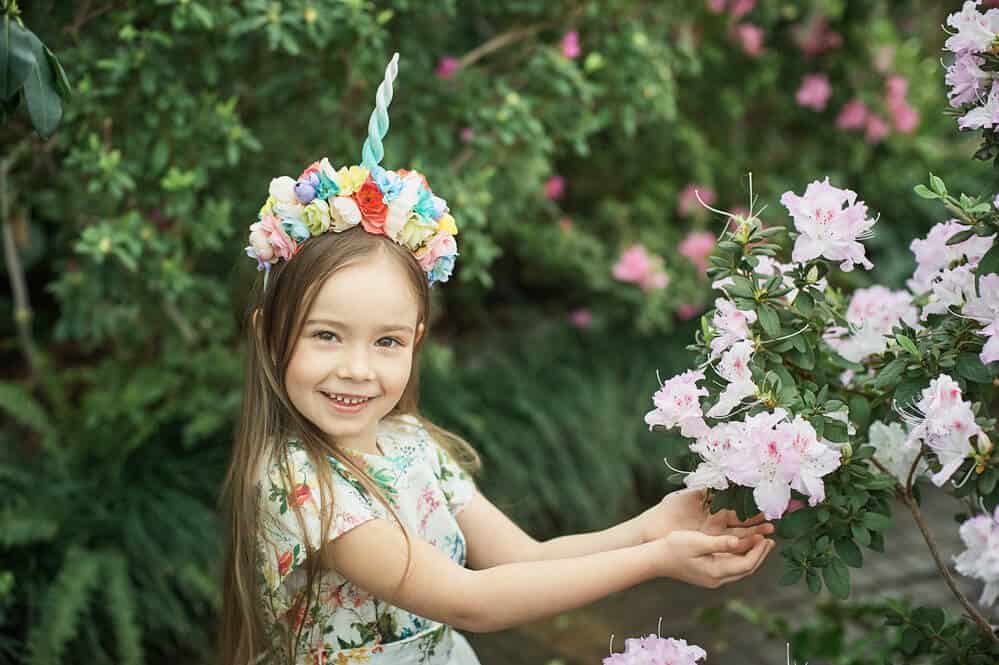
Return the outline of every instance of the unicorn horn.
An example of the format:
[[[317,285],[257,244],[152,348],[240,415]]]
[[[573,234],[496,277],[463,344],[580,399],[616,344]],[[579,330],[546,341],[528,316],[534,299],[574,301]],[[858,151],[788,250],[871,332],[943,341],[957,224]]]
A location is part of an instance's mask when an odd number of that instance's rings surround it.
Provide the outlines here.
[[[395,53],[386,68],[384,78],[378,87],[376,93],[376,106],[369,119],[368,128],[368,135],[362,147],[362,165],[372,171],[379,164],[384,155],[382,140],[388,131],[389,123],[388,108],[393,96],[393,82],[397,75],[399,54]]]

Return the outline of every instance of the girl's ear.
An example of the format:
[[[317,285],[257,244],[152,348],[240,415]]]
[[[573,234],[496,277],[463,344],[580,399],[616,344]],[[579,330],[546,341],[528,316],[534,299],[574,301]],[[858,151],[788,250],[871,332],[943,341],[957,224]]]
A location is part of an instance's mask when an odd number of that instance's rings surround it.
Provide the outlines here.
[[[418,343],[422,340],[425,330],[425,326],[423,322],[420,322],[417,327],[416,331],[416,335],[414,345]]]

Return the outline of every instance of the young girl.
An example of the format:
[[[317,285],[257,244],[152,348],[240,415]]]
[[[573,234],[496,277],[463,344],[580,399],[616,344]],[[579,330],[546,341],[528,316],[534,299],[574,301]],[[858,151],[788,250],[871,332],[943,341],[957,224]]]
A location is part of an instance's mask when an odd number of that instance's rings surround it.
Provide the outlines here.
[[[225,491],[227,540],[220,649],[224,665],[262,662],[312,664],[476,665],[479,661],[459,631],[494,631],[562,612],[652,578],[665,576],[714,588],[753,573],[772,548],[772,526],[758,517],[740,524],[729,510],[709,517],[702,492],[678,491],[637,517],[607,530],[539,542],[524,533],[478,491],[467,473],[478,466],[477,454],[461,438],[434,426],[418,414],[417,354],[426,337],[430,286],[448,279],[456,254],[454,219],[420,174],[379,167],[395,58],[379,91],[363,165],[334,170],[326,159],[309,167],[298,179],[276,178],[246,250],[264,272],[247,316],[248,352],[244,400]]]

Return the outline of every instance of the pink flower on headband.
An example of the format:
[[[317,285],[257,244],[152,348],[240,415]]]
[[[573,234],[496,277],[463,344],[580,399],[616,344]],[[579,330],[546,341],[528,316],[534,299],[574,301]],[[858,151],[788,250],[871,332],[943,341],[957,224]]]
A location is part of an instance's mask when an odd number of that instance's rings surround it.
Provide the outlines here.
[[[439,257],[457,255],[457,246],[453,236],[444,232],[438,232],[435,236],[428,241],[426,246],[422,253],[417,256],[420,263],[424,270],[429,271],[433,268]]]
[[[264,262],[269,262],[276,258],[288,260],[298,251],[298,244],[281,228],[280,221],[274,215],[264,215],[260,221],[250,226],[250,244],[253,248],[258,259]]]

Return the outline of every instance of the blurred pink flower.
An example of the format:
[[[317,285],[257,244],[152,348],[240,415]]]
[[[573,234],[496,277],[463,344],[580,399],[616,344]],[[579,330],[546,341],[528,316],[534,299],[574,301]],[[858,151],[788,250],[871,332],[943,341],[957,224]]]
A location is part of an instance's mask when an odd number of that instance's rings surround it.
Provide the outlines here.
[[[440,79],[451,79],[460,67],[459,61],[456,57],[450,56],[445,56],[440,59],[437,67],[435,73]]]
[[[462,142],[468,143],[475,139],[475,130],[470,127],[464,127],[460,132],[460,138]]]
[[[701,307],[691,303],[682,303],[677,306],[676,313],[677,317],[683,321],[689,320],[702,311]]]
[[[876,49],[874,55],[873,64],[876,70],[881,73],[885,73],[889,71],[893,65],[895,53],[895,47],[890,45],[885,45]]]
[[[722,13],[725,9],[726,4],[727,0],[707,0],[707,6],[709,10],[713,13],[717,14]]]
[[[919,123],[919,116],[918,111],[903,100],[903,101],[889,105],[889,109],[895,128],[900,132],[907,134],[911,133],[915,130]]]
[[[588,328],[592,325],[593,317],[591,310],[584,307],[576,309],[569,313],[569,323],[575,327],[582,329]]]
[[[551,200],[560,200],[564,194],[565,186],[565,178],[559,175],[553,175],[545,182],[545,197]]]
[[[690,183],[679,193],[677,211],[679,215],[685,217],[690,215],[700,204],[697,199],[698,194],[703,202],[711,206],[716,201],[716,193],[710,187],[696,183]]]
[[[828,21],[826,17],[820,14],[815,14],[809,21],[797,25],[792,28],[792,38],[800,50],[808,56],[816,56],[827,50],[838,48],[842,43],[842,36],[838,33],[828,29]]]
[[[705,231],[691,231],[679,245],[679,250],[680,254],[690,259],[698,268],[702,272],[707,270],[708,264],[708,258],[715,247],[716,239],[713,233]]]
[[[860,129],[865,127],[869,111],[865,104],[858,98],[852,99],[843,106],[836,120],[836,126],[840,129]]]
[[[729,10],[730,14],[737,20],[739,19],[751,11],[755,6],[757,0],[732,0]]]
[[[580,55],[581,51],[579,43],[579,36],[577,31],[573,30],[566,33],[562,39],[561,46],[562,55],[569,59],[575,59]]]
[[[908,84],[908,79],[900,75],[893,75],[888,78],[886,82],[886,93],[888,101],[904,101],[907,94]]]
[[[642,244],[634,244],[624,252],[612,269],[612,276],[619,281],[637,284],[644,290],[662,289],[668,285],[669,280],[668,276],[662,269],[662,261],[661,257],[650,255]]]
[[[755,57],[760,55],[764,50],[764,32],[762,28],[750,23],[741,23],[734,27],[734,35],[739,42],[744,52],[749,55]]]
[[[821,111],[825,109],[832,90],[827,76],[823,73],[805,75],[803,79],[801,85],[796,94],[796,100],[799,106],[812,109],[816,111]]]
[[[890,127],[884,119],[875,114],[870,114],[867,118],[865,126],[865,139],[868,143],[873,144],[879,143],[890,131]]]

